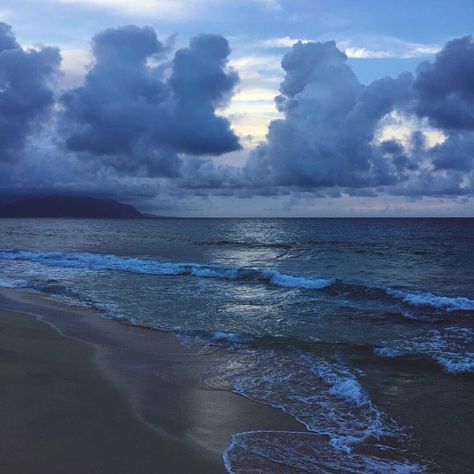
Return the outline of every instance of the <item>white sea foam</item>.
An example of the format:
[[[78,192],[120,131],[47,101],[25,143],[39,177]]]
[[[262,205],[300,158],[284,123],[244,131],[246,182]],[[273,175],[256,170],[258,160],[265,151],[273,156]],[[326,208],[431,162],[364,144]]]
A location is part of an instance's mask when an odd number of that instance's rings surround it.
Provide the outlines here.
[[[236,279],[238,275],[238,271],[235,269],[223,269],[211,268],[203,266],[197,265],[192,265],[191,273],[193,276],[205,278],[217,278],[228,279],[233,280],[231,279]]]
[[[251,399],[269,404],[290,414],[303,423],[310,432],[253,431],[235,434],[223,456],[226,469],[230,473],[258,472],[262,474],[294,472],[337,472],[377,474],[381,472],[404,473],[424,473],[424,466],[395,446],[408,444],[408,439],[402,430],[375,406],[354,375],[340,360],[329,361],[315,356],[303,353],[296,354],[248,351],[245,356],[230,361],[226,367],[213,373],[210,379],[210,385],[219,387],[219,383]],[[366,442],[372,446],[370,454],[358,454],[353,451],[354,445],[362,445]],[[391,460],[385,456],[387,452],[391,452]],[[397,460],[392,458],[396,452]],[[377,447],[374,451],[374,439]]]
[[[319,279],[299,277],[288,275],[272,269],[267,270],[262,270],[263,275],[268,277],[271,283],[279,286],[291,288],[319,289],[327,287],[334,283],[334,280],[330,279]]]
[[[319,363],[313,366],[313,372],[325,382],[330,388],[329,390],[331,394],[343,399],[349,403],[359,407],[370,404],[370,400],[365,392],[354,376],[350,373],[348,369],[341,365],[336,366],[320,361]]]
[[[400,428],[374,405],[352,372],[339,360],[330,361],[305,353],[294,353],[254,350],[246,349],[240,357],[231,359],[225,366],[215,368],[205,381],[212,387],[230,389],[253,400],[281,409],[303,423],[310,432],[324,439],[324,446],[319,446],[325,452],[332,451],[334,460],[339,459],[343,462],[346,457],[353,454],[353,446],[376,440],[378,444],[391,439],[399,443],[405,436]],[[271,449],[276,452],[282,447],[277,441]],[[304,446],[298,456],[304,456]],[[293,444],[287,448],[296,449]]]
[[[379,347],[374,349],[375,354],[381,357],[388,358],[396,358],[404,354],[400,350],[388,347]]]
[[[1,279],[0,277],[0,287],[7,288],[25,288],[29,286],[29,285],[28,281],[20,279],[14,279],[6,278],[2,277]]]
[[[389,288],[385,291],[388,295],[401,300],[406,303],[415,306],[425,306],[448,311],[474,311],[474,301],[464,297],[451,297],[434,295],[430,293],[424,293],[416,294]]]
[[[441,329],[431,330],[422,335],[410,338],[396,339],[389,341],[385,341],[382,346],[374,349],[374,353],[378,356],[386,358],[393,358],[411,355],[420,355],[429,357],[439,364],[447,374],[453,374],[474,373],[474,352],[472,351],[474,342],[474,333],[470,328],[450,327]]]
[[[464,356],[451,357],[441,356],[434,356],[434,359],[441,365],[442,365],[445,371],[450,374],[455,374],[474,373],[474,353],[469,353]]]
[[[359,383],[351,378],[342,378],[344,379],[337,380],[331,388],[330,393],[342,398],[349,402],[354,404],[359,407],[363,405],[368,402],[367,396],[363,391]]]
[[[234,434],[230,444],[223,454],[224,465],[230,474],[251,473],[267,474],[284,473],[315,473],[342,472],[350,474],[366,473],[371,474],[389,473],[398,474],[422,474],[426,469],[424,465],[408,458],[402,454],[397,460],[382,456],[354,454],[354,453],[344,454],[328,445],[324,437],[316,434],[301,432],[250,431]]]
[[[211,333],[211,340],[218,342],[227,342],[235,344],[245,344],[253,340],[252,338],[240,334],[228,332],[219,331],[215,331]]]

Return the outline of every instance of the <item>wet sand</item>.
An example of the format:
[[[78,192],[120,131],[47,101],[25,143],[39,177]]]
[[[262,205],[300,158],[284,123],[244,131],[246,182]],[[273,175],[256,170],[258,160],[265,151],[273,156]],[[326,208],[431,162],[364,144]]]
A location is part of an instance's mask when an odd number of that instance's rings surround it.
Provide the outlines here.
[[[0,375],[1,379],[0,404],[0,470],[3,474],[56,473],[203,473],[226,472],[222,459],[222,451],[229,445],[233,433],[258,429],[304,430],[303,426],[280,411],[225,391],[211,390],[200,380],[220,354],[200,354],[180,344],[173,335],[132,327],[104,319],[90,311],[64,305],[41,296],[14,290],[1,290],[0,295]]]

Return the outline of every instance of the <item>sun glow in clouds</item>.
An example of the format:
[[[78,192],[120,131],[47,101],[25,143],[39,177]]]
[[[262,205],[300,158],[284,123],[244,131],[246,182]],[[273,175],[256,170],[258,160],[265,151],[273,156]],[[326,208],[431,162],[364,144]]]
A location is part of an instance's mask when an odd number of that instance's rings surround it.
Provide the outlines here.
[[[432,148],[445,142],[447,137],[442,130],[432,127],[426,119],[420,119],[412,115],[411,116],[395,111],[380,119],[378,130],[376,132],[375,143],[380,143],[389,140],[395,140],[401,143],[405,148],[410,149],[412,145],[412,134],[416,131],[421,133],[425,138],[427,148]]]

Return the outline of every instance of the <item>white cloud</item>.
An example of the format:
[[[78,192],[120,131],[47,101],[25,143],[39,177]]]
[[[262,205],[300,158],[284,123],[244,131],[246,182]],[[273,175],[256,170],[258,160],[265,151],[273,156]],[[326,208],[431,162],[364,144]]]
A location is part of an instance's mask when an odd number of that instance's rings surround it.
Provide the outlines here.
[[[354,59],[379,58],[407,59],[427,56],[435,54],[440,51],[441,47],[434,44],[426,44],[407,41],[395,37],[387,36],[360,36],[352,38],[336,38],[336,42],[338,47],[345,52],[348,57]],[[313,41],[326,41],[331,38],[320,37],[312,39],[283,36],[259,40],[255,42],[256,46],[263,49],[282,48],[289,48],[298,41],[306,42]]]
[[[258,46],[265,48],[283,48],[290,47],[297,42],[300,41],[306,42],[311,40],[295,38],[287,36],[282,37],[278,37],[261,40],[257,41]]]
[[[208,11],[209,7],[217,8],[221,6],[232,5],[236,4],[231,0],[52,0],[60,3],[81,6],[87,6],[100,9],[108,10],[114,13],[130,15],[162,15],[166,18],[188,18],[196,15],[200,12]],[[258,4],[266,8],[275,9],[279,9],[279,4],[278,0],[242,0],[248,3]]]
[[[404,59],[419,58],[433,55],[440,51],[441,47],[435,44],[426,44],[413,42],[390,36],[362,36],[351,38],[342,38],[336,41],[339,48],[345,51],[348,57],[357,59],[370,58],[381,58]]]
[[[413,116],[408,116],[397,111],[394,111],[387,115],[380,121],[378,129],[376,132],[375,142],[379,143],[385,140],[395,140],[401,142],[406,149],[410,150],[411,144],[411,137],[413,132],[418,131],[424,135],[426,141],[426,145],[431,148],[444,142],[446,137],[442,130],[431,127],[427,119],[423,119]]]
[[[380,59],[381,58],[389,58],[391,57],[389,53],[385,51],[376,50],[372,50],[364,48],[353,47],[349,47],[344,50],[345,54],[350,58],[357,59],[376,58]]]

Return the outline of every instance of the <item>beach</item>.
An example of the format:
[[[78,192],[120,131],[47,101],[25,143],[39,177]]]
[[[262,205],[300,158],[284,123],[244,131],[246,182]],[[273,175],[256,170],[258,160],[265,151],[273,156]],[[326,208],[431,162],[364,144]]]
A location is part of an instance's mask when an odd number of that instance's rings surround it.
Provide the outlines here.
[[[293,473],[468,472],[474,461],[472,451],[474,348],[474,310],[472,242],[474,221],[459,219],[290,220],[200,219],[127,220],[5,219],[0,224],[0,309],[7,312],[2,323],[4,373],[2,409],[6,412],[1,444],[2,472],[28,472],[27,462],[35,473],[39,461],[43,472],[166,472]],[[457,235],[456,245],[449,244],[452,235]]]
[[[184,375],[170,378],[170,366],[182,364],[182,358],[193,358],[193,353],[163,334],[102,319],[79,308],[68,307],[40,296],[19,291],[2,289],[0,297],[0,342],[2,385],[0,400],[2,422],[0,426],[0,471],[5,474],[52,473],[206,473],[226,472],[221,455],[234,432],[264,426],[274,429],[294,429],[296,422],[275,410],[226,392],[210,390]],[[121,331],[126,331],[126,338],[130,341],[136,338],[143,347],[160,345],[155,352],[154,364],[158,360],[167,368],[145,387],[131,384],[140,382],[140,367],[131,367],[139,360],[130,345],[120,346]],[[201,363],[192,361],[193,371]],[[62,318],[65,324],[60,328]]]

